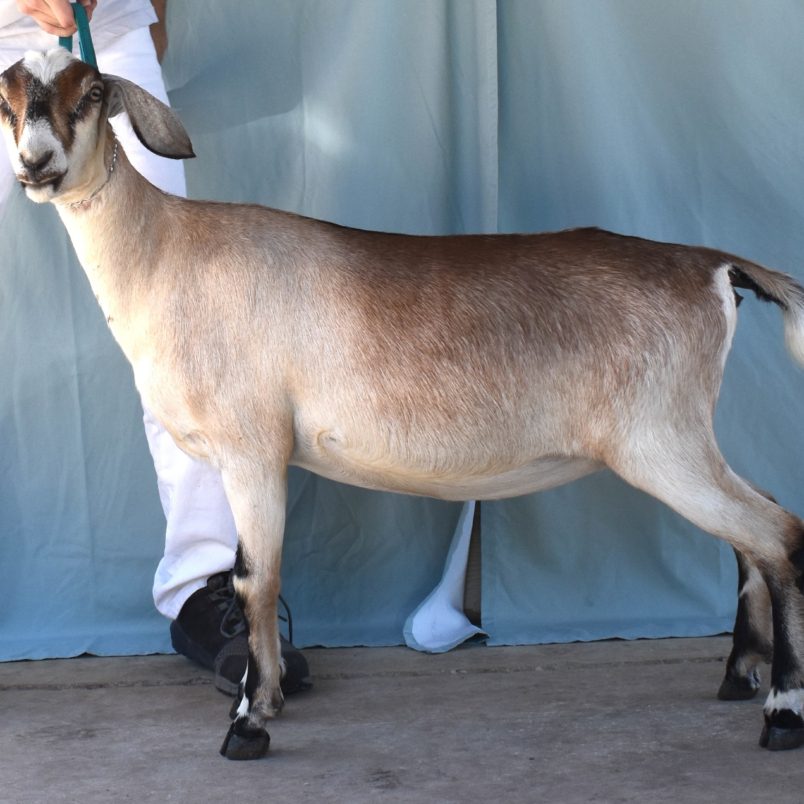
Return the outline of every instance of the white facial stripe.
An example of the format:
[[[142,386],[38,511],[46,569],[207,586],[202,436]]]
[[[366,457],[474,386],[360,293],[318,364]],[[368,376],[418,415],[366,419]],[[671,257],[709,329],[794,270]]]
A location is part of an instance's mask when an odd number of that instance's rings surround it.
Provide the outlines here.
[[[15,171],[19,172],[23,169],[20,157],[29,162],[35,162],[48,151],[52,152],[52,156],[46,167],[48,173],[61,173],[67,169],[67,160],[63,145],[56,136],[49,120],[39,118],[25,122],[17,148],[19,157],[13,160]],[[44,85],[51,84],[57,75],[75,59],[66,49],[59,47],[44,52],[28,51],[23,58],[23,67],[38,81]]]
[[[53,155],[47,165],[47,172],[63,172],[67,167],[67,161],[63,146],[54,133],[49,121],[45,119],[40,118],[25,123],[18,146],[19,156],[30,162],[34,162],[41,156],[50,151]]]
[[[45,52],[33,51],[26,52],[23,61],[23,66],[37,79],[43,84],[50,84],[58,73],[65,69],[75,58],[64,48],[58,47]]]

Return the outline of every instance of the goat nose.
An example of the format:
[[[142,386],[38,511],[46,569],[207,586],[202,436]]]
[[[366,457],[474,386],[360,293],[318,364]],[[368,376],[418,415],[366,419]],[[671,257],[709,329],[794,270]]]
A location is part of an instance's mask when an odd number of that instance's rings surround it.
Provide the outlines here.
[[[26,155],[20,154],[20,160],[24,168],[29,171],[37,171],[43,169],[51,159],[53,155],[53,150],[48,150],[35,156]]]

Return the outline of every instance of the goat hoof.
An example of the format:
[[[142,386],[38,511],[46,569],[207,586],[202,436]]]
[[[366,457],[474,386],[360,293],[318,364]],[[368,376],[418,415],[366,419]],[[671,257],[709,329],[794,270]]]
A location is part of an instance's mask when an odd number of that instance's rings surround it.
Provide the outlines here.
[[[753,675],[732,677],[726,675],[721,684],[717,694],[718,700],[729,701],[750,700],[756,696],[759,690],[760,683],[758,677]]]
[[[251,760],[263,758],[267,755],[271,738],[265,729],[249,727],[234,721],[230,726],[220,750],[220,754],[230,760]]]
[[[774,751],[787,750],[793,749],[804,745],[804,728],[785,728],[765,725],[760,736],[759,745],[764,748]]]

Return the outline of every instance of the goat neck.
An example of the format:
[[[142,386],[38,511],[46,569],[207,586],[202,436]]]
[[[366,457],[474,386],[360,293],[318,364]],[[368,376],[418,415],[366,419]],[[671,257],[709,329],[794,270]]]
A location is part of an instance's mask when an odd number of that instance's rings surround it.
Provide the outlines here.
[[[158,230],[166,225],[165,195],[136,171],[129,161],[124,150],[112,136],[107,137],[102,149],[104,170],[102,174],[93,173],[93,178],[76,190],[57,199],[54,203],[73,243],[76,253],[109,324],[130,360],[137,355],[138,327],[133,325],[142,317],[144,297],[149,291],[152,277],[159,263],[158,245],[162,240]]]

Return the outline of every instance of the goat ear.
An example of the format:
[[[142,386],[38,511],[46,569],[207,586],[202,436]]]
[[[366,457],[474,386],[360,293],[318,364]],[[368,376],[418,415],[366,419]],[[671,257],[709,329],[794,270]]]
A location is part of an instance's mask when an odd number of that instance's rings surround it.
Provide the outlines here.
[[[191,158],[195,156],[189,136],[175,113],[169,107],[134,83],[117,76],[106,74],[102,76],[105,85],[108,116],[112,117],[126,110],[137,136],[146,148],[161,156],[177,159]]]

